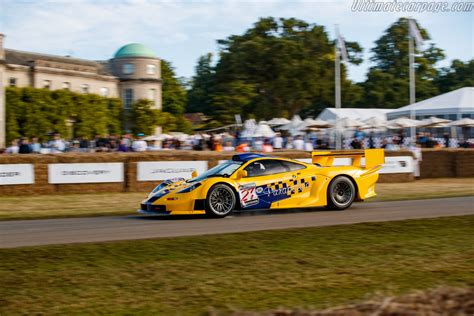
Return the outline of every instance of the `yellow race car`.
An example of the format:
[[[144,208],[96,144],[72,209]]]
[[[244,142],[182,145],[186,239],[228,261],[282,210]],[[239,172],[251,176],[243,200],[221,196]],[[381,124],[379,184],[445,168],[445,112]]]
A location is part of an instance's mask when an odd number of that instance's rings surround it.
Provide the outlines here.
[[[167,180],[158,185],[141,204],[139,213],[158,215],[179,215],[204,214],[214,217],[224,217],[236,210],[275,209],[326,207],[338,210],[347,209],[355,200],[361,201],[376,195],[375,188],[381,166],[384,162],[384,149],[369,149],[362,151],[317,151],[312,153],[312,164],[286,158],[272,157],[254,153],[249,153],[234,155],[232,159],[220,164],[198,176],[194,173],[192,179],[187,180],[180,178]],[[333,166],[334,158],[351,158],[352,164],[348,166]]]

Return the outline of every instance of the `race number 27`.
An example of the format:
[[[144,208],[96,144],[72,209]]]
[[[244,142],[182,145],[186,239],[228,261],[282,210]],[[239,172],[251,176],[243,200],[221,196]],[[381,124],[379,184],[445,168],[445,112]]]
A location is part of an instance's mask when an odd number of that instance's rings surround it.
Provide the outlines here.
[[[245,187],[240,189],[239,191],[240,199],[242,207],[246,207],[258,204],[259,201],[258,196],[256,192],[256,187],[254,186],[252,187]]]

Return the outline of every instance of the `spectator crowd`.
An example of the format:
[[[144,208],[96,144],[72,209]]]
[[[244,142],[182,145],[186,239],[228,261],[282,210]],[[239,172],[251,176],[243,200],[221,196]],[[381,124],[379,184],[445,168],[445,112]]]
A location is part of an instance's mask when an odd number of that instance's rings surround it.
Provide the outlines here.
[[[38,137],[34,136],[30,138],[24,137],[12,141],[6,149],[0,149],[0,154],[30,154],[76,152],[137,152],[167,150],[190,150],[235,151],[239,152],[252,151],[270,152],[285,149],[310,151],[316,149],[328,149],[333,148],[334,140],[328,134],[312,132],[294,137],[277,132],[273,138],[256,137],[252,138],[241,138],[239,129],[232,133],[209,134],[199,133],[191,136],[169,137],[161,139],[154,137],[146,137],[142,134],[106,135],[98,135],[92,139],[87,139],[82,137],[66,140],[59,134],[50,135],[47,140],[40,141]],[[367,133],[357,128],[352,137],[343,138],[344,149],[382,148],[389,150],[399,150],[410,146],[410,141],[405,135],[403,130],[388,137],[377,137],[374,132]],[[434,138],[429,132],[420,132],[417,136],[417,146],[425,148],[432,148],[451,147],[449,135],[445,134],[442,138]],[[460,138],[455,147],[470,148],[472,144]]]

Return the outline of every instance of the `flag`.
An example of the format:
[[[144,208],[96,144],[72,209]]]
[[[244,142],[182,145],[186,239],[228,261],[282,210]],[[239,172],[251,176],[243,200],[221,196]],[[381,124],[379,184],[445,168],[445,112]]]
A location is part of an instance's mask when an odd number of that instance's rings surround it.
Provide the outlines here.
[[[337,41],[337,45],[338,47],[343,61],[347,63],[348,61],[347,51],[346,48],[344,39],[339,32],[339,30],[340,29],[336,28]]]
[[[416,45],[417,50],[421,51],[423,48],[423,41],[424,41],[416,24],[414,20],[413,19],[409,19],[409,30],[410,36],[412,36],[414,38]]]

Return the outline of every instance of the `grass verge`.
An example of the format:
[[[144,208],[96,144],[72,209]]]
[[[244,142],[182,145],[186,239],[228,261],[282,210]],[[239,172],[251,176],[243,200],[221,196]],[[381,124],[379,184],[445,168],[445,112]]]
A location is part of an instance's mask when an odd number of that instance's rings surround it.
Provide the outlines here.
[[[339,226],[192,237],[103,243],[49,246],[0,250],[0,314],[124,314],[197,315],[212,307],[218,309],[269,310],[284,306],[288,308],[319,308],[356,302],[376,294],[395,295],[440,286],[474,286],[474,216],[458,217],[349,225]]]
[[[425,179],[412,182],[402,183],[383,183],[377,184],[376,188],[377,196],[369,201],[385,201],[402,200],[419,199],[440,198],[466,196],[474,196],[474,178],[439,178],[437,179]]]
[[[42,195],[36,196],[0,197],[0,220],[27,219],[43,218],[66,217],[98,216],[113,215],[134,214],[139,205],[140,201],[146,197],[146,193],[140,192],[138,193],[107,193],[85,194]],[[381,201],[449,197],[474,195],[474,178],[452,178],[448,179],[428,179],[405,183],[384,183],[378,184],[376,189],[378,196],[367,201]]]

